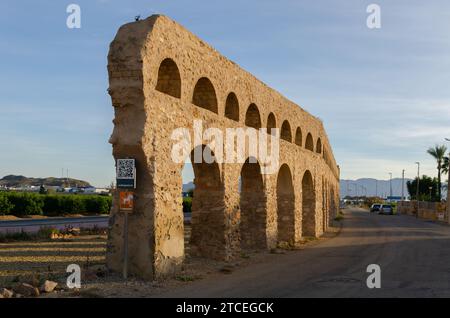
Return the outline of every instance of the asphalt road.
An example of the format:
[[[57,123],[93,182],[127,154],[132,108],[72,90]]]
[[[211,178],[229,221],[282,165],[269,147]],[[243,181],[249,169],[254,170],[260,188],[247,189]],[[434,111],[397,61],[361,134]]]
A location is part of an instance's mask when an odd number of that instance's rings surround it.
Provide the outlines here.
[[[51,227],[59,229],[63,229],[68,226],[77,227],[81,227],[90,228],[96,226],[100,228],[106,228],[108,225],[108,216],[85,216],[83,217],[60,217],[37,219],[26,219],[14,220],[0,221],[0,234],[20,232],[22,231],[30,233],[38,232],[41,227]]]
[[[342,232],[338,236],[302,250],[280,255],[266,262],[252,265],[236,270],[231,274],[216,276],[193,282],[158,296],[163,297],[334,297],[450,297],[450,227],[421,220],[408,216],[383,216],[369,213],[359,209],[347,209]],[[378,264],[381,268],[381,289],[368,289],[366,282],[369,275],[366,271],[369,264]]]
[[[30,233],[37,233],[41,227],[50,227],[62,230],[68,226],[88,228],[96,227],[101,228],[107,228],[109,217],[107,216],[85,216],[81,217],[55,217],[39,219],[28,219],[12,220],[0,221],[0,234],[13,233],[24,231]],[[191,213],[185,213],[184,218],[185,222],[189,223],[191,220]]]

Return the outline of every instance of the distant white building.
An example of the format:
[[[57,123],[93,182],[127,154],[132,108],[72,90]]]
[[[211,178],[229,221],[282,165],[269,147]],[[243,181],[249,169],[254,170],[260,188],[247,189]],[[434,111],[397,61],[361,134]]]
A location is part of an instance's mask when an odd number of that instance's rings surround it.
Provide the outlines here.
[[[105,188],[101,188],[89,187],[83,189],[83,193],[88,194],[109,194],[110,190]]]
[[[85,194],[95,194],[96,192],[96,188],[94,187],[88,187],[90,188],[84,188],[83,191]]]
[[[96,188],[95,191],[96,194],[109,194],[110,192],[110,190],[106,188]]]

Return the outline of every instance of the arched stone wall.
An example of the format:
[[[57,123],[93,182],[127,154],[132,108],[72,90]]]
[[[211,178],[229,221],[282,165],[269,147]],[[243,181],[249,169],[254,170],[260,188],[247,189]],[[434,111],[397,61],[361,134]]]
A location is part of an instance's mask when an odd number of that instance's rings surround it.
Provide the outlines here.
[[[284,242],[293,243],[295,240],[295,198],[292,173],[288,165],[284,163],[281,167],[278,173],[277,182],[277,196],[278,238],[278,242]]]
[[[240,255],[240,249],[246,245],[269,249],[275,247],[278,241],[298,242],[305,235],[302,214],[304,202],[303,180],[305,172],[309,170],[315,191],[311,222],[315,224],[315,237],[323,233],[322,219],[325,214],[328,222],[336,214],[331,202],[338,200],[339,186],[339,171],[322,122],[222,56],[216,51],[169,18],[162,16],[152,17],[122,26],[111,44],[108,57],[109,91],[114,109],[114,129],[110,139],[115,159],[131,157],[137,160],[137,187],[135,191],[135,210],[129,217],[129,273],[148,279],[175,273],[184,263],[184,233],[182,203],[182,163],[174,162],[171,157],[175,141],[171,136],[176,129],[183,128],[189,131],[192,150],[204,144],[194,144],[194,121],[201,121],[203,131],[213,127],[221,129],[253,127],[258,128],[279,127],[289,120],[290,141],[280,137],[279,162],[274,173],[262,175],[263,193],[261,193],[261,182],[253,166],[243,163],[199,163],[194,167],[197,186],[192,216],[192,237],[193,253],[202,257],[228,260]],[[108,236],[107,263],[110,269],[120,271],[123,263],[122,239],[123,215],[118,208],[118,193],[113,200]],[[243,196],[239,189],[239,179],[242,175],[255,181],[244,186],[258,189],[259,196],[251,198],[249,190]],[[248,237],[242,232],[250,226],[246,215],[257,215],[258,226],[250,229]],[[320,191],[329,191],[327,212],[322,214],[323,198]],[[320,137],[323,153],[314,152]],[[322,177],[327,180],[326,190],[321,185]],[[213,238],[205,240],[205,232]]]
[[[302,230],[303,236],[315,237],[317,229],[316,228],[317,216],[315,191],[313,177],[310,171],[307,170],[304,174],[302,180]]]
[[[250,159],[247,159],[241,171],[240,198],[240,227],[241,245],[243,248],[258,249],[263,249],[267,248],[266,228],[266,221],[267,217],[266,212],[266,200],[263,179],[261,172],[261,168],[259,163],[250,163]]]
[[[225,238],[223,234],[224,232],[224,190],[218,163],[209,164],[204,162],[195,164],[194,159],[195,151],[199,150],[203,151],[208,150],[206,146],[198,146],[191,152],[191,160],[194,172],[194,182],[195,186],[192,203],[192,224],[190,244],[190,250],[192,255],[210,257],[216,259],[222,259],[224,255]]]

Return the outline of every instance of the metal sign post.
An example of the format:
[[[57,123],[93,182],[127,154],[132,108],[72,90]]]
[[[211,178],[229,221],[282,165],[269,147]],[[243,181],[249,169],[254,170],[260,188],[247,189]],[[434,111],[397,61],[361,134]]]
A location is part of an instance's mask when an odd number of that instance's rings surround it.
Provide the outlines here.
[[[123,275],[124,279],[128,279],[128,221],[128,213],[132,213],[134,205],[134,193],[130,191],[119,191],[120,206],[120,210],[124,215],[124,226],[123,235],[124,235],[123,239],[124,241],[123,246],[124,258]]]
[[[128,214],[133,212],[134,206],[134,193],[130,189],[136,189],[136,176],[135,159],[117,159],[117,189],[128,189],[124,191],[119,191],[119,196],[120,204],[119,208],[120,212],[124,213],[123,243],[124,262],[123,263],[123,277],[126,281],[128,277]]]
[[[126,281],[128,277],[128,214],[126,211],[124,214],[124,258],[123,273],[123,277]]]

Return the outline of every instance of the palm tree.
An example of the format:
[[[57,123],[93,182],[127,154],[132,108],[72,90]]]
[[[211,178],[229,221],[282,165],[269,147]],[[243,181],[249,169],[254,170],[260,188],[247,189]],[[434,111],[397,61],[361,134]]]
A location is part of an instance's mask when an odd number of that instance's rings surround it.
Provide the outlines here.
[[[448,174],[449,172],[449,157],[444,157],[444,160],[442,166],[442,173],[444,174]]]
[[[441,174],[445,156],[447,149],[448,148],[444,145],[438,146],[440,145],[437,145],[433,148],[429,148],[427,152],[429,154],[435,158],[437,162],[438,178],[438,192],[439,202],[441,199]]]

